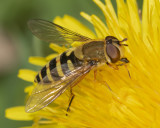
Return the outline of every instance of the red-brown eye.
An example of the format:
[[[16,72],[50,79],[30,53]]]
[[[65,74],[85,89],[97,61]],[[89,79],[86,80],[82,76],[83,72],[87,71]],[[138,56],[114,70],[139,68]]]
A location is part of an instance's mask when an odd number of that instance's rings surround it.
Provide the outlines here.
[[[112,44],[107,44],[106,49],[107,54],[111,60],[112,63],[114,63],[118,61],[119,59],[120,61],[120,52],[118,48]]]

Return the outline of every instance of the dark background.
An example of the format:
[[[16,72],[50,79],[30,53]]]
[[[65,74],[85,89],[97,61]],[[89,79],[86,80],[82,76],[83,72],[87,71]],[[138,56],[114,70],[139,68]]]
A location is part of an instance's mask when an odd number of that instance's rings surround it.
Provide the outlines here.
[[[33,122],[25,121],[27,122],[22,121],[18,121],[10,120],[5,118],[5,109],[16,106],[20,106],[24,105],[25,97],[24,88],[28,85],[30,85],[30,83],[17,78],[18,70],[22,68],[23,69],[29,69],[38,70],[39,68],[28,63],[28,56],[46,56],[54,51],[49,50],[47,42],[46,44],[34,37],[28,29],[26,24],[29,19],[33,19],[38,18],[47,20],[51,21],[57,16],[61,16],[61,17],[65,14],[71,15],[79,20],[87,26],[93,30],[93,26],[80,16],[80,12],[83,11],[89,14],[95,14],[101,18],[104,22],[104,17],[102,13],[98,7],[90,0],[32,0],[0,0],[0,128],[14,128],[31,125]],[[142,0],[138,0],[138,5],[140,9],[142,6]],[[116,0],[111,0],[115,8],[116,10]]]

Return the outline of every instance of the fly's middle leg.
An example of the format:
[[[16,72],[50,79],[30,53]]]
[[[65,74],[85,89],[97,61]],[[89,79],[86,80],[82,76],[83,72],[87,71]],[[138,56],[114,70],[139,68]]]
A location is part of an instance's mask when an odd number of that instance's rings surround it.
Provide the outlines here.
[[[97,75],[97,69],[95,69],[94,72],[94,81],[96,81]]]

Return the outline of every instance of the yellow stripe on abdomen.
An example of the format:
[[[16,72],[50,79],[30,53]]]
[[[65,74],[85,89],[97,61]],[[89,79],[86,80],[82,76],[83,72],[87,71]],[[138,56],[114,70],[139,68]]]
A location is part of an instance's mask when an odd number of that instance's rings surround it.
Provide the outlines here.
[[[49,62],[46,66],[47,74],[49,82],[50,81],[54,81],[51,75],[50,69],[49,66]]]
[[[72,71],[75,69],[73,64],[70,59],[69,61],[68,59],[67,63],[69,70]]]
[[[42,78],[41,71],[37,74],[39,74],[40,81],[44,80]]]
[[[57,71],[59,76],[62,77],[64,76],[64,74],[62,70],[60,59],[60,57],[59,55],[56,59],[56,65]]]

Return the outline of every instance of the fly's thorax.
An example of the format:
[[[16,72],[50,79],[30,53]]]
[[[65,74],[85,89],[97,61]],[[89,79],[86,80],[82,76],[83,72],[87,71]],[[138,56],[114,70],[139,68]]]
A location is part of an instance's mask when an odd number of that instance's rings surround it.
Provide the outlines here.
[[[83,46],[77,47],[77,49],[75,51],[75,55],[81,59],[85,61],[91,61],[93,60],[100,61],[100,62],[105,60],[104,49],[104,41],[91,41],[91,42],[81,45]]]

